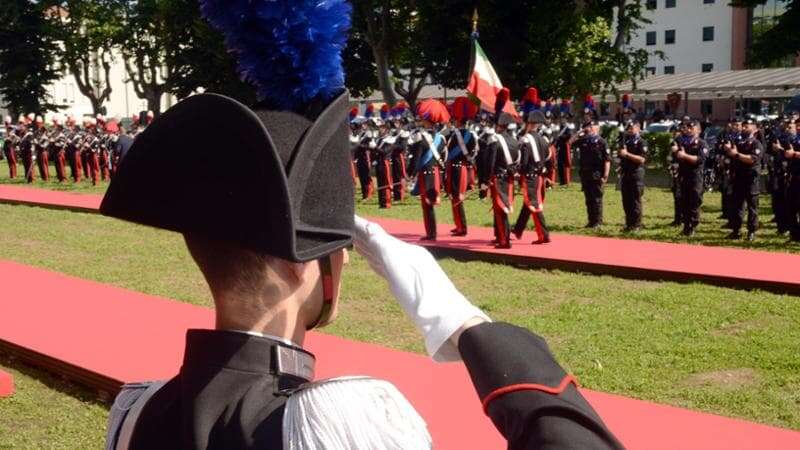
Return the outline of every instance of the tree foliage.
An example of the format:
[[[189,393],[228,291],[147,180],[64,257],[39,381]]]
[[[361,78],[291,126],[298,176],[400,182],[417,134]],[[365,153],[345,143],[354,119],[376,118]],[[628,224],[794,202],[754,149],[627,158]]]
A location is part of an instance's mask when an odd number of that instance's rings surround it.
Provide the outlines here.
[[[784,13],[778,17],[776,23],[772,26],[768,26],[759,30],[754,30],[752,45],[748,54],[748,65],[752,67],[767,67],[778,65],[788,58],[800,56],[800,0],[789,0],[784,2],[786,8]],[[754,7],[765,4],[768,0],[732,0],[732,6],[745,7]]]
[[[95,114],[104,112],[103,103],[109,99],[112,92],[110,73],[115,58],[114,54],[115,44],[123,29],[122,3],[118,0],[66,0],[51,2],[54,7],[48,17],[55,33],[55,38],[62,43],[62,52],[60,56],[60,62],[64,69],[73,76],[80,92],[90,100]]]
[[[391,103],[395,92],[407,99],[416,99],[409,88],[419,89],[421,84],[430,82],[452,88],[462,88],[466,85],[471,56],[470,51],[471,18],[474,7],[480,12],[480,41],[504,84],[517,96],[533,84],[547,95],[562,96],[581,95],[610,88],[615,82],[642,77],[649,55],[648,51],[629,48],[630,40],[646,21],[642,14],[643,6],[641,0],[522,0],[511,2],[499,0],[442,0],[434,2],[400,2],[372,0],[353,0],[359,14],[354,17],[354,32],[372,48],[373,59],[369,62],[377,74],[373,80],[363,75],[356,79],[361,83],[356,91],[364,93],[366,85],[383,92],[384,98]],[[350,58],[357,47],[351,45],[345,58]],[[369,56],[361,53],[359,62]],[[382,83],[382,75],[391,83]],[[380,62],[385,56],[386,64]]]
[[[48,4],[27,0],[4,0],[0,13],[0,95],[6,107],[14,114],[34,112],[39,114],[56,110],[60,107],[50,98],[46,87],[61,77],[56,63],[60,50],[55,41],[52,26],[44,17]]]

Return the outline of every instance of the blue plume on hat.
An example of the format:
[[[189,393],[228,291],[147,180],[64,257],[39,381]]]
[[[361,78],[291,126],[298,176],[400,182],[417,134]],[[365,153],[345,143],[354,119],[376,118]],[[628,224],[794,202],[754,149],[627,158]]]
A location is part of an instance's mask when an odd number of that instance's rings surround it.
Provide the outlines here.
[[[239,71],[244,81],[254,84],[261,99],[280,109],[298,111],[314,99],[328,101],[344,90],[344,74],[341,54],[347,43],[347,34],[350,28],[351,5],[345,0],[200,0],[201,12],[209,23],[223,33],[228,49],[237,56]]]

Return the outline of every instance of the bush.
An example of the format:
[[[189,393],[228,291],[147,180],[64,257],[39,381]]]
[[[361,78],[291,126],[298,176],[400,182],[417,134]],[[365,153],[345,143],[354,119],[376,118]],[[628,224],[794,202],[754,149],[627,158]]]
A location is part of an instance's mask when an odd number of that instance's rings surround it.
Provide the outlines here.
[[[614,126],[603,126],[600,130],[600,134],[606,142],[611,150],[618,150],[620,132],[618,127]]]
[[[643,136],[648,143],[649,153],[648,161],[650,166],[661,167],[665,167],[667,162],[667,157],[669,153],[673,138],[671,133],[665,132],[659,132],[657,133],[648,133]]]

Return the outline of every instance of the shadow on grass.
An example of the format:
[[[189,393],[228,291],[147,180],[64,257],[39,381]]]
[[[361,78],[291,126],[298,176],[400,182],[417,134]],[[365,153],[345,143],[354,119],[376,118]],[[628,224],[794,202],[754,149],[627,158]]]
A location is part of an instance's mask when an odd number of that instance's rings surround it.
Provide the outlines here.
[[[98,392],[72,382],[66,379],[34,366],[26,364],[18,359],[6,354],[0,354],[0,366],[6,367],[38,381],[48,388],[72,397],[84,403],[88,403],[101,406],[108,409],[113,399],[105,400],[101,399]]]

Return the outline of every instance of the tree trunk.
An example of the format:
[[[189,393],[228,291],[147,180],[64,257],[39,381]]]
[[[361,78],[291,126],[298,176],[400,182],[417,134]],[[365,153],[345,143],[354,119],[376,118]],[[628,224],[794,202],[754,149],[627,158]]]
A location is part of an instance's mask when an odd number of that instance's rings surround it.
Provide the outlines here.
[[[377,76],[380,90],[383,96],[384,102],[393,105],[396,103],[396,99],[393,82],[390,75],[388,59],[385,49],[381,48],[378,46],[372,46],[373,54],[376,62],[377,70]]]
[[[626,0],[617,0],[617,28],[616,30],[617,34],[613,46],[616,50],[622,50],[625,43],[628,27],[628,20],[627,13],[625,9]]]
[[[105,116],[105,112],[102,110],[103,106],[103,101],[93,96],[87,96],[89,99],[92,106],[93,112],[95,116],[98,114],[104,114]]]

